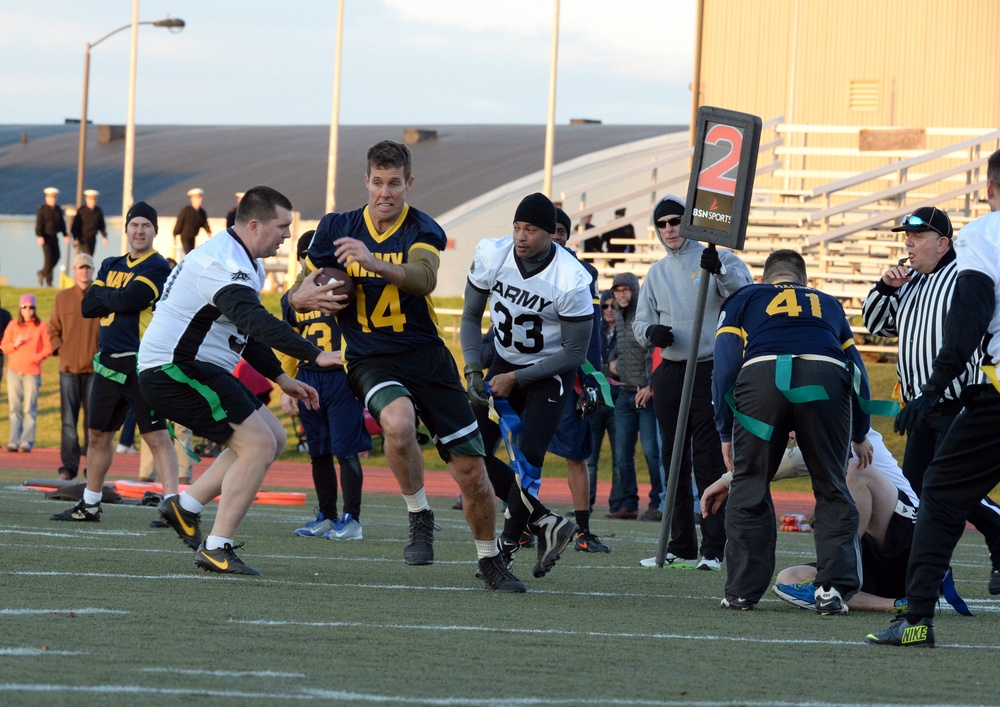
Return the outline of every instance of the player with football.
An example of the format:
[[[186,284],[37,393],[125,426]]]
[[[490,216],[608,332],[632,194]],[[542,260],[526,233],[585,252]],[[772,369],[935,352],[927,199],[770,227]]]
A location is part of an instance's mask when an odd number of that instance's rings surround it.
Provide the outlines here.
[[[595,317],[590,275],[571,253],[550,240],[556,229],[556,208],[548,198],[538,192],[525,197],[514,212],[513,235],[479,242],[467,282],[461,332],[468,391],[487,447],[487,467],[499,496],[506,490],[509,515],[501,539],[501,548],[512,554],[526,528],[539,537],[539,559],[533,571],[537,578],[549,571],[574,535],[575,523],[550,512],[532,495],[538,484],[546,451],[561,420],[577,369],[585,360]],[[507,400],[524,423],[518,444],[521,456],[513,472],[494,456],[502,436],[499,425],[489,418],[489,395]],[[484,379],[480,356],[480,323],[488,302],[497,354]]]
[[[505,592],[525,592],[524,584],[512,575],[500,556],[496,536],[496,506],[484,463],[485,449],[454,360],[440,337],[430,296],[436,285],[440,255],[448,241],[437,222],[406,203],[405,198],[413,183],[410,152],[406,146],[386,139],[368,149],[365,179],[369,203],[355,211],[327,214],[319,223],[307,256],[306,276],[290,290],[288,301],[297,312],[318,311],[337,315],[345,344],[341,351],[352,390],[384,430],[384,452],[409,510],[409,538],[402,555],[408,565],[428,565],[433,562],[434,516],[425,494],[423,456],[414,432],[418,414],[434,438],[440,454],[462,491],[464,512],[474,538],[485,588]],[[355,298],[331,293],[341,283],[334,281],[320,287],[312,270],[331,267],[345,269],[355,283]]]

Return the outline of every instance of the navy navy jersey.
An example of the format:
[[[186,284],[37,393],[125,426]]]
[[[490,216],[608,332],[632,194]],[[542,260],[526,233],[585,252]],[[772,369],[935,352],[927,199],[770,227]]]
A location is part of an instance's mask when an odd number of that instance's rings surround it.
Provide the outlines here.
[[[296,330],[301,336],[314,344],[323,351],[330,352],[341,351],[341,331],[334,315],[329,315],[316,311],[301,313],[294,310],[288,302],[288,292],[281,297],[282,318]],[[314,362],[307,362],[299,361],[298,369],[324,372],[334,369],[320,366]]]
[[[714,350],[713,397],[718,423],[722,429],[731,429],[733,416],[724,397],[732,387],[744,362],[761,356],[792,355],[822,356],[840,362],[852,361],[861,373],[861,396],[868,399],[869,391],[866,370],[861,356],[854,344],[853,334],[842,307],[837,299],[825,293],[799,284],[782,282],[771,284],[756,284],[743,287],[724,301],[720,313]],[[869,416],[861,412],[855,399],[854,404],[854,428],[868,430]]]
[[[102,353],[110,354],[138,352],[141,338],[151,320],[154,303],[159,299],[165,282],[171,271],[171,267],[167,260],[157,252],[152,250],[134,260],[128,255],[105,258],[90,288],[106,288],[110,290],[124,290],[131,287],[148,288],[152,290],[152,297],[143,309],[130,311],[114,311],[100,319],[99,347]]]
[[[345,236],[360,239],[376,258],[401,265],[409,261],[410,252],[415,249],[427,249],[439,257],[447,244],[446,234],[433,219],[406,204],[395,224],[382,234],[378,233],[368,214],[368,207],[341,214],[328,214],[320,221],[307,254],[309,268],[335,267],[346,270],[355,282],[355,299],[337,315],[343,338],[342,356],[345,360],[407,352],[429,344],[444,345],[431,297],[407,293],[383,278],[361,268],[357,262],[345,268],[336,260],[334,241]]]

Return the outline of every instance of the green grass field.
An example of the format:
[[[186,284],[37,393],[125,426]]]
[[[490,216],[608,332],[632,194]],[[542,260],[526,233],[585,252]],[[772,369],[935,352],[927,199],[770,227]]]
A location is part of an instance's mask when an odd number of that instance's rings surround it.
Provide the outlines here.
[[[474,577],[474,550],[463,516],[437,500],[436,563],[429,567],[408,567],[401,560],[407,517],[399,497],[366,495],[363,541],[341,543],[292,536],[311,507],[254,506],[240,530],[241,557],[265,575],[259,579],[209,575],[194,568],[191,554],[170,531],[148,529],[153,508],[107,505],[100,524],[55,523],[47,516],[68,506],[19,487],[25,471],[0,469],[0,597],[0,705],[273,704],[316,699],[320,704],[509,705],[591,705],[996,704],[998,606],[986,593],[988,558],[981,540],[969,536],[959,545],[954,564],[958,586],[977,616],[964,619],[945,607],[937,620],[938,650],[876,648],[860,642],[868,632],[888,625],[884,613],[821,617],[768,596],[749,614],[719,609],[725,573],[639,568],[638,559],[655,554],[657,525],[601,519],[593,523],[614,551],[600,556],[568,551],[546,579],[530,577],[531,558],[519,557],[514,569],[529,587],[526,595],[500,595],[484,591]],[[812,535],[780,533],[778,568],[812,558]],[[209,525],[215,506],[207,507],[202,527]]]

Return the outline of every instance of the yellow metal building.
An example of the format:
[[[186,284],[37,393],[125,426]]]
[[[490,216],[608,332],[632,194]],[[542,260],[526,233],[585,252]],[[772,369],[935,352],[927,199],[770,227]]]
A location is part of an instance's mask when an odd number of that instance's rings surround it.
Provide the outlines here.
[[[789,124],[990,128],[1000,125],[1000,0],[699,0],[700,15],[696,81],[700,88],[694,104],[715,105],[760,115],[764,120],[783,114]]]

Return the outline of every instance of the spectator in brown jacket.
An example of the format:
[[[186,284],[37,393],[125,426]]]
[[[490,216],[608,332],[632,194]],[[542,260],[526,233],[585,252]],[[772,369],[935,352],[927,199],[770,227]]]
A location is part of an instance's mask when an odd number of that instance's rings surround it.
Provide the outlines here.
[[[53,354],[59,356],[60,386],[60,405],[62,422],[59,479],[74,479],[78,474],[81,455],[86,455],[87,437],[81,445],[78,426],[81,408],[84,416],[84,430],[88,429],[89,416],[87,408],[94,374],[93,358],[98,349],[99,319],[83,317],[81,310],[82,300],[93,279],[94,263],[92,256],[81,252],[73,259],[74,286],[57,293],[49,325],[49,331]]]

